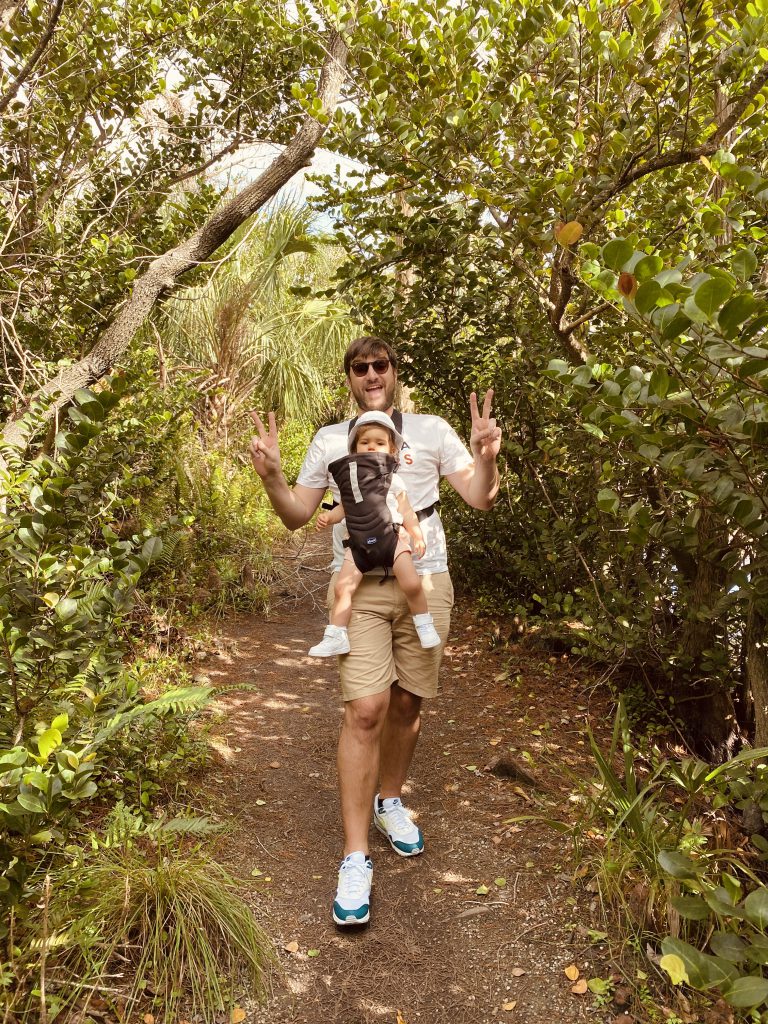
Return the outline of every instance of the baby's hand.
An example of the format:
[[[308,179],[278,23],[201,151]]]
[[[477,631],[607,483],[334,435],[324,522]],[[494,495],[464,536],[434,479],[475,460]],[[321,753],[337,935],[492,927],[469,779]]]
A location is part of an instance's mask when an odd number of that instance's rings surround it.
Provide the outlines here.
[[[317,518],[316,525],[316,530],[319,531],[326,529],[330,524],[330,518],[329,514],[324,512],[320,514]]]
[[[419,558],[423,557],[426,549],[426,545],[422,536],[418,538],[414,538],[412,544],[414,554]]]

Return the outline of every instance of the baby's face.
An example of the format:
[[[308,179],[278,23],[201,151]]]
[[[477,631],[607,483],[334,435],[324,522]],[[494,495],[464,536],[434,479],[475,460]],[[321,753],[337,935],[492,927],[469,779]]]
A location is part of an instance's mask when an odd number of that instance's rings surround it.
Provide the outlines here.
[[[374,425],[361,428],[355,439],[355,453],[374,452],[378,452],[393,453],[393,446],[389,431],[384,426]]]

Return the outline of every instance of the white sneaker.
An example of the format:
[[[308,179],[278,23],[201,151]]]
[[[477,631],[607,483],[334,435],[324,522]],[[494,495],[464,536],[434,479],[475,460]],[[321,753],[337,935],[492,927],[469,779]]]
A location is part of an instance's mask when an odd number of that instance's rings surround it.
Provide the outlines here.
[[[441,644],[441,640],[434,626],[434,622],[431,614],[427,613],[413,615],[413,620],[419,639],[421,646],[426,649],[437,647]]]
[[[337,893],[333,905],[333,919],[336,924],[341,926],[366,924],[370,918],[370,896],[373,868],[370,858],[361,851],[350,854],[342,861],[339,872]]]
[[[385,835],[393,849],[401,856],[409,857],[421,854],[424,849],[424,840],[420,829],[415,825],[406,809],[402,804],[400,798],[388,798],[381,800],[378,793],[374,799],[373,821],[376,828]]]
[[[308,655],[314,657],[329,657],[347,654],[350,650],[350,646],[347,628],[329,625],[325,628],[323,640],[309,650]]]

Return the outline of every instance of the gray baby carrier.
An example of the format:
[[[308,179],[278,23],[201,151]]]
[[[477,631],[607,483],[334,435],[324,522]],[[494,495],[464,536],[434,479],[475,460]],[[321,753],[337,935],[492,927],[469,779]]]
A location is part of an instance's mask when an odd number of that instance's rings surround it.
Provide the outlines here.
[[[386,571],[392,567],[398,539],[398,525],[394,524],[386,500],[392,477],[398,466],[397,457],[384,453],[362,453],[343,457],[330,464],[328,468],[339,488],[349,535],[343,546],[349,547],[356,565],[362,573],[377,567],[383,567]],[[419,521],[430,517],[440,504],[439,500],[415,512]],[[400,410],[393,410],[391,418],[396,430],[403,436],[403,418]],[[357,421],[357,416],[349,424],[350,434]],[[322,506],[328,509],[335,507],[334,502]],[[353,472],[350,468],[353,463],[358,467]],[[351,485],[354,474],[356,489]]]
[[[344,456],[330,464],[327,469],[338,486],[345,515],[348,537],[343,544],[350,549],[356,567],[363,573],[381,567],[388,569],[393,566],[398,539],[399,524],[394,523],[386,501],[393,475],[398,465],[397,457],[383,452],[365,452]]]

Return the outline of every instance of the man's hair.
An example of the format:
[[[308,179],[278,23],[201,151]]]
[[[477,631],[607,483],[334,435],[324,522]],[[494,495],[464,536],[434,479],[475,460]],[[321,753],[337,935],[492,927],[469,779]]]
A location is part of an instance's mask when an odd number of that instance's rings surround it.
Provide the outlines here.
[[[399,360],[396,352],[388,342],[379,336],[367,335],[354,339],[347,348],[344,358],[344,369],[345,375],[349,376],[352,362],[359,357],[374,357],[385,352],[393,368],[397,369]]]

